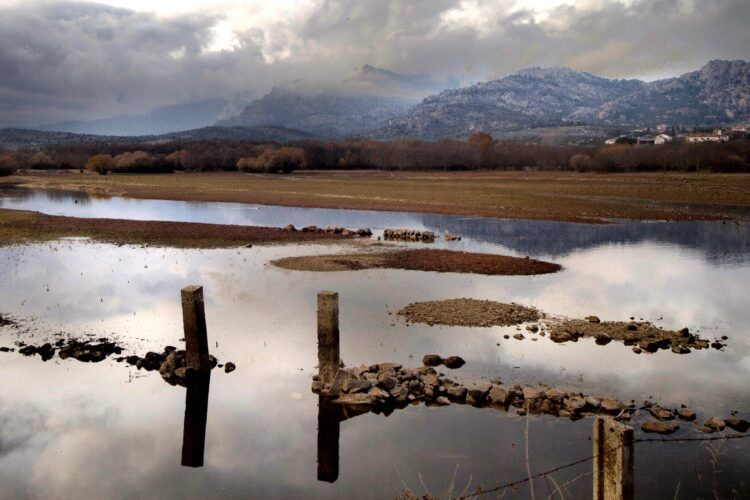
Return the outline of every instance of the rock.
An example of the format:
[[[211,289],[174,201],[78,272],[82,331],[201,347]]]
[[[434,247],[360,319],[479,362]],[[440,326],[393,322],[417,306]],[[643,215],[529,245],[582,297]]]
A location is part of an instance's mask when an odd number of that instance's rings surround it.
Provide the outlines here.
[[[586,406],[586,402],[584,398],[579,396],[574,396],[567,399],[564,403],[566,409],[572,413],[577,413],[581,411]]]
[[[435,403],[442,406],[448,405],[450,404],[450,400],[447,397],[443,396],[439,396],[439,397],[435,399]]]
[[[396,371],[398,371],[402,369],[402,364],[390,362],[386,363],[382,363],[376,366],[378,366],[377,372],[383,372],[391,370]]]
[[[611,342],[611,337],[605,333],[597,333],[595,336],[595,340],[596,344],[601,345],[605,345]]]
[[[660,421],[656,422],[652,421],[648,421],[641,424],[641,430],[647,433],[670,434],[675,432],[680,428],[676,423]]]
[[[550,332],[550,338],[553,342],[560,343],[571,341],[575,340],[578,336],[566,330],[554,330]]]
[[[509,392],[502,388],[493,385],[488,394],[487,398],[489,402],[494,404],[501,405],[507,407],[509,402],[510,396]]]
[[[530,332],[535,333],[539,331],[539,329],[538,325],[534,324],[531,324],[526,326],[526,330]]]
[[[294,225],[290,224],[283,228],[284,231],[296,232],[297,230]]]
[[[622,409],[622,404],[618,401],[614,399],[605,399],[601,401],[601,407],[605,412],[612,413],[618,412]]]
[[[627,330],[630,331],[637,331],[637,325],[633,323],[627,325]]]
[[[478,382],[468,387],[468,393],[475,401],[480,402],[484,401],[488,395],[492,387],[492,384],[488,382]]]
[[[390,393],[383,390],[377,387],[372,387],[368,390],[367,394],[374,400],[384,401],[390,398]]]
[[[544,391],[545,396],[554,402],[559,403],[563,401],[566,396],[566,392],[560,389],[556,388],[549,388]]]
[[[717,350],[721,350],[724,346],[723,344],[717,341],[710,343],[710,345],[711,347]]]
[[[443,359],[439,355],[429,354],[424,356],[422,361],[425,366],[437,366],[443,363]]]
[[[463,386],[458,385],[456,386],[451,386],[447,388],[446,392],[449,398],[456,401],[461,401],[465,400],[468,392],[467,388]]]
[[[704,426],[713,430],[718,431],[723,431],[726,425],[725,421],[720,418],[713,416],[715,417],[711,417],[704,422]]]
[[[651,353],[655,353],[658,349],[658,345],[653,339],[649,338],[644,338],[639,341],[639,346],[642,350]]]
[[[592,323],[600,323],[600,318],[594,315],[592,315],[587,317],[587,320]]]
[[[538,389],[532,386],[525,386],[522,391],[523,396],[525,401],[528,402],[538,399],[542,396],[542,392]]]
[[[632,349],[633,352],[637,354],[641,354],[642,353],[642,349],[641,348],[637,346],[633,346]]]
[[[381,372],[378,376],[377,381],[378,379],[378,386],[386,390],[392,389],[398,383],[395,377],[387,373],[383,373]]]
[[[372,387],[372,383],[366,379],[345,379],[343,383],[343,391],[349,393],[366,392]]]
[[[672,352],[678,354],[686,354],[691,352],[692,351],[688,348],[682,345],[676,344],[672,344],[671,349]]]
[[[517,340],[521,340],[525,339],[524,335],[520,333],[516,333],[518,334],[514,334],[513,337],[514,338]]]
[[[601,405],[601,400],[595,397],[589,396],[587,396],[584,398],[587,405],[594,409],[598,409]]]
[[[459,356],[449,356],[443,360],[443,365],[450,369],[457,369],[463,366],[465,363],[464,359]]]
[[[696,416],[695,412],[687,408],[679,408],[677,411],[677,416],[678,414],[679,418],[684,420],[691,421],[695,420]]]
[[[648,409],[652,415],[659,420],[670,420],[674,419],[675,414],[672,410],[660,407],[659,405],[655,405]]]
[[[738,432],[743,433],[747,432],[750,428],[750,424],[747,420],[734,418],[727,418],[729,419],[724,419],[725,425]]]
[[[374,403],[373,398],[369,394],[357,393],[355,394],[342,394],[332,401],[332,403],[336,404],[354,406],[358,406],[371,407]]]

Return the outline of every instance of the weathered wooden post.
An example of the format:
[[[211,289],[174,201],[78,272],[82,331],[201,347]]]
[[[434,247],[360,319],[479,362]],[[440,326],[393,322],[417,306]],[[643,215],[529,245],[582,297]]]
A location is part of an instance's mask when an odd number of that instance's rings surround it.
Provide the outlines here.
[[[634,439],[633,428],[622,424],[609,417],[597,417],[594,422],[593,435],[593,451],[595,458],[593,466],[593,496],[595,500],[611,500],[632,499],[634,495],[633,473],[634,471],[633,452]]]
[[[181,291],[183,316],[184,334],[186,345],[186,361],[187,367],[202,373],[210,372],[210,367],[206,324],[205,317],[203,291],[202,286],[193,285],[185,287]]]
[[[318,362],[319,366],[319,381],[322,387],[326,387],[332,383],[339,368],[340,364],[339,325],[338,314],[339,310],[338,301],[338,293],[330,291],[320,291],[317,297]]]
[[[318,480],[331,483],[337,480],[339,473],[339,446],[340,426],[339,409],[324,396],[319,396],[318,429],[317,458],[318,456],[317,466],[318,464],[317,474]]]

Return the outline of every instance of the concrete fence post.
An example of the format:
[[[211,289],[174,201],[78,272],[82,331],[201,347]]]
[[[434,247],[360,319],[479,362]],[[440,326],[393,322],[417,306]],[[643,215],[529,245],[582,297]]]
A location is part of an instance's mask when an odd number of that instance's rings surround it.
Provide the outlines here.
[[[634,465],[633,457],[634,439],[633,428],[622,424],[609,417],[597,417],[594,422],[593,433],[593,452],[595,456],[593,467],[593,499],[598,500],[611,500],[632,499],[634,495],[634,485],[633,481]]]
[[[317,294],[317,318],[318,350],[319,380],[323,387],[332,383],[340,364],[339,327],[339,315],[338,292],[322,291]]]
[[[210,383],[210,372],[206,373],[199,373],[188,382],[186,393],[186,400],[183,430],[182,465],[189,467],[203,467]]]
[[[210,366],[206,324],[205,317],[203,291],[202,286],[193,285],[185,287],[181,291],[183,318],[184,334],[186,345],[186,362],[188,367],[202,373],[210,372]]]

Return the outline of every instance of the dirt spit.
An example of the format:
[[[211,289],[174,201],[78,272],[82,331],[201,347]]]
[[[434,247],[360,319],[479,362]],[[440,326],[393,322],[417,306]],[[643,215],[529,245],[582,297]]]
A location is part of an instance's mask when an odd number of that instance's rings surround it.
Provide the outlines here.
[[[409,322],[455,326],[487,327],[496,326],[509,326],[539,320],[541,316],[538,310],[513,303],[508,304],[485,300],[461,298],[448,300],[411,303],[397,313],[405,317]]]
[[[217,248],[246,246],[252,244],[259,244],[321,242],[342,242],[357,236],[356,232],[350,231],[348,233],[322,230],[318,231],[301,231],[278,228],[164,221],[149,221],[85,218],[46,215],[36,212],[0,209],[0,246],[7,245],[54,240],[64,237],[87,237],[100,242],[118,244],[140,244],[152,246],[163,246],[183,248]]]
[[[499,255],[429,249],[404,250],[349,254],[306,256],[285,258],[272,261],[277,267],[293,270],[326,272],[337,271],[346,271],[378,268],[443,272],[468,273],[490,275],[533,275],[557,272],[561,269],[560,265],[528,258],[522,258]]]

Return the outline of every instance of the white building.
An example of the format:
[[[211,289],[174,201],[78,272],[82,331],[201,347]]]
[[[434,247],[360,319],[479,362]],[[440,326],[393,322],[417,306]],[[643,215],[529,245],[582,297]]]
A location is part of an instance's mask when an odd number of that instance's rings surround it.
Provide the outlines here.
[[[668,143],[672,141],[673,137],[667,134],[662,133],[662,134],[657,135],[654,140],[654,144],[659,145]]]
[[[690,134],[686,137],[686,141],[692,143],[715,142],[725,142],[729,140],[729,135],[719,134],[715,133],[696,133]]]

